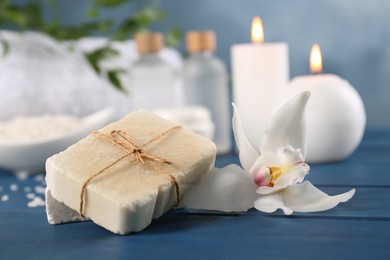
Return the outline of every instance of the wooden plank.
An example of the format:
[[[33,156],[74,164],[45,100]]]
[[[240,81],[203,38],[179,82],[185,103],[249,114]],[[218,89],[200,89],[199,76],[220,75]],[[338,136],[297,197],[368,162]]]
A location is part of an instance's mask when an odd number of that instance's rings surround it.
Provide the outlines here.
[[[304,213],[294,212],[292,216],[287,216],[285,217],[302,218],[340,219],[351,220],[359,219],[376,220],[381,220],[390,221],[390,188],[365,187],[363,188],[357,188],[354,197],[349,201],[345,203],[341,203],[335,208],[322,212]],[[186,209],[192,214],[209,215],[211,216],[216,215],[227,215],[236,216],[244,214],[254,214],[258,217],[271,217],[284,216],[283,212],[279,210],[272,214],[258,212],[257,210],[253,209],[245,213],[227,213],[229,214],[213,211],[206,211],[190,209]],[[335,187],[319,186],[318,188],[330,195],[336,195],[350,190],[350,187]]]
[[[357,187],[362,186],[367,186],[390,187],[390,164],[386,165],[374,164],[375,165],[360,164],[338,163],[340,164],[312,165],[309,175],[307,175],[306,179],[317,185],[333,185]]]
[[[283,217],[276,216],[266,217],[256,214],[252,214],[209,216],[183,213],[185,212],[172,212],[153,222],[151,226],[141,233],[127,236],[115,236],[90,222],[55,226],[51,226],[44,222],[44,216],[40,213],[19,213],[8,214],[0,213],[0,223],[7,223],[2,225],[2,234],[8,234],[0,236],[0,255],[1,259],[29,258],[34,257],[44,259],[56,256],[56,259],[83,258],[115,259],[123,257],[137,259],[141,258],[208,259],[222,258],[231,259],[251,259],[255,258],[268,259],[366,259],[370,257],[374,259],[390,259],[390,249],[388,245],[388,236],[390,232],[390,221],[361,219],[319,218]]]
[[[127,236],[117,236],[90,222],[52,226],[48,224],[43,207],[28,208],[25,187],[33,188],[38,185],[42,186],[42,181],[31,177],[25,180],[18,180],[8,172],[0,170],[0,196],[6,194],[10,195],[9,202],[0,202],[0,259],[63,259],[102,258],[106,259],[131,258],[158,258],[213,259],[217,258],[236,259],[334,259],[390,259],[390,249],[388,239],[390,231],[390,132],[380,132],[376,134],[368,134],[360,147],[348,160],[336,164],[313,165],[308,178],[322,190],[330,194],[338,194],[356,186],[357,192],[353,199],[329,211],[317,213],[295,213],[291,216],[285,216],[279,212],[275,214],[267,214],[252,210],[247,213],[231,214],[190,210],[177,210],[169,212],[141,233]],[[237,155],[218,156],[218,166],[221,167],[232,162],[238,163]],[[18,183],[19,191],[11,191],[9,185]]]

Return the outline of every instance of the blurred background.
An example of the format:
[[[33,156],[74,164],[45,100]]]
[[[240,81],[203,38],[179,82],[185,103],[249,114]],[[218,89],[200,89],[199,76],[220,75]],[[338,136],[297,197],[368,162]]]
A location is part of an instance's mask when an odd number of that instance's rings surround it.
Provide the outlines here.
[[[311,44],[318,43],[321,47],[323,58],[324,73],[334,73],[349,81],[361,95],[366,107],[368,128],[377,128],[390,129],[389,113],[390,109],[390,20],[389,15],[390,1],[384,0],[297,0],[293,1],[285,0],[266,1],[262,0],[233,1],[215,0],[200,0],[196,1],[182,0],[164,0],[147,2],[139,0],[127,1],[114,0],[110,1],[92,1],[87,0],[71,1],[64,0],[48,1],[2,0],[1,12],[5,11],[4,4],[10,4],[23,10],[31,2],[40,6],[42,20],[51,26],[45,26],[46,32],[59,39],[76,38],[85,34],[109,36],[118,39],[131,38],[135,30],[146,29],[167,33],[168,43],[178,49],[184,54],[183,34],[189,30],[210,29],[216,31],[218,43],[217,55],[224,61],[230,72],[230,48],[232,44],[250,42],[250,31],[251,21],[254,16],[260,16],[263,21],[266,42],[287,42],[289,46],[291,78],[300,75],[309,74],[309,55]],[[0,15],[2,29],[21,30],[25,29],[42,30],[42,26],[37,24],[33,14],[29,21],[23,21],[23,18],[15,16],[13,22],[4,21],[4,16]],[[90,27],[84,26],[80,31],[78,25],[109,18],[113,25],[107,26],[103,23]],[[146,6],[153,6],[149,11],[139,14]],[[61,27],[71,28],[70,37],[65,29],[61,31]],[[30,7],[30,13],[34,13],[34,7]]]

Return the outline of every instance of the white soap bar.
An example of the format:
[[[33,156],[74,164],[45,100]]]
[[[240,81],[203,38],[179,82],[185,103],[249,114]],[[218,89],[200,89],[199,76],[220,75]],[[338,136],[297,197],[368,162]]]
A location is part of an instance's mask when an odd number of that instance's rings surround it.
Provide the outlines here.
[[[59,224],[73,222],[84,221],[89,220],[89,218],[83,217],[76,211],[68,207],[63,203],[58,201],[52,197],[50,190],[46,187],[45,198],[46,211],[48,222],[51,224]]]
[[[187,189],[198,182],[209,170],[214,164],[216,152],[215,145],[209,140],[182,127],[175,128],[175,124],[149,112],[141,110],[128,115],[123,119],[98,131],[108,136],[114,130],[119,130],[125,133],[137,146],[153,141],[143,147],[143,152],[152,156],[169,161],[172,165],[143,157],[145,164],[136,161],[136,153],[131,154],[121,160],[117,160],[129,153],[114,143],[100,134],[92,134],[60,153],[49,158],[46,163],[46,178],[47,186],[54,200],[47,199],[49,202],[47,208],[49,222],[56,223],[71,221],[74,217],[69,209],[80,213],[80,204],[83,203],[83,214],[99,225],[115,233],[124,234],[140,231],[149,225],[152,219],[158,217],[177,204],[177,192],[182,197]],[[67,217],[62,219],[54,216],[59,216],[55,212],[59,202],[70,209],[61,208]],[[93,175],[103,171],[92,179],[86,186],[82,197],[83,186]],[[129,149],[134,147],[124,140],[119,138],[118,140],[125,143]],[[160,135],[170,129],[174,129],[162,136]],[[174,185],[174,181],[179,185],[178,191]]]

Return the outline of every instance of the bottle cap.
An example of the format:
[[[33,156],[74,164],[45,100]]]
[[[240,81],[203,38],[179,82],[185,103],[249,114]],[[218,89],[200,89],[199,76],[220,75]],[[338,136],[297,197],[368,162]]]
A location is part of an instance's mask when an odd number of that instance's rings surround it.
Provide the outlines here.
[[[137,47],[138,52],[142,54],[147,53],[153,53],[157,52],[161,50],[164,44],[163,34],[156,32],[152,33],[146,32],[141,32],[143,33],[138,33],[135,35],[135,39]]]
[[[216,42],[215,33],[212,31],[189,31],[186,36],[187,48],[188,52],[193,53],[193,52],[210,51],[215,51],[216,47]]]

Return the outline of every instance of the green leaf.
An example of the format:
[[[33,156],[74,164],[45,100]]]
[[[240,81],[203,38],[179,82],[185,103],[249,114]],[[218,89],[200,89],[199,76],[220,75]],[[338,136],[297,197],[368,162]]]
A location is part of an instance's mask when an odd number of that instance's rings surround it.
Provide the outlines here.
[[[133,35],[137,32],[145,30],[150,27],[150,25],[154,22],[164,19],[165,13],[153,6],[147,6],[142,9],[134,14],[135,15],[130,16],[121,23],[117,29],[113,34],[112,39],[119,40],[123,40],[128,38]]]
[[[134,19],[138,24],[139,22],[140,27],[146,27],[150,26],[152,22],[163,20],[165,17],[165,12],[164,12],[153,6],[146,6],[134,15]]]
[[[86,15],[91,18],[97,18],[100,14],[100,9],[96,7],[94,7],[92,8],[88,10],[87,9]]]
[[[182,42],[183,38],[183,33],[181,29],[177,27],[172,27],[168,32],[165,37],[166,39],[166,45],[170,47],[178,47],[181,42]]]
[[[116,50],[112,49],[109,45],[106,45],[106,46],[84,54],[87,60],[97,74],[101,75],[102,71],[100,67],[100,62],[103,60],[114,57],[118,56],[119,54]],[[125,91],[121,81],[120,82],[119,75],[120,73],[124,73],[125,71],[121,69],[113,69],[106,72],[107,74],[108,79],[112,84],[114,86],[119,90],[121,91]]]
[[[132,17],[129,18],[124,20],[117,30],[113,35],[113,38],[117,40],[123,40],[132,35],[137,31],[139,27],[139,23]]]
[[[58,40],[71,40],[78,39],[83,36],[88,35],[92,32],[99,32],[103,33],[108,31],[111,28],[113,21],[109,20],[101,20],[103,21],[98,21],[87,23],[82,24],[78,26],[57,26],[59,27],[53,26],[46,26],[42,29],[47,33]]]
[[[1,7],[0,20],[0,24],[7,24],[15,26],[22,30],[31,29],[38,29],[42,23],[40,4],[36,3],[30,2],[24,5],[25,6],[20,6],[8,3],[8,1],[2,1],[0,5]]]
[[[112,40],[121,41],[123,41],[127,39],[128,37],[128,33],[126,31],[122,30],[117,30],[111,37]]]
[[[84,53],[84,55],[87,60],[94,70],[99,74],[101,74],[101,71],[99,63],[103,60],[109,58],[115,57],[119,55],[117,51],[113,49],[109,46],[105,46],[101,48],[99,48],[91,52]]]
[[[43,22],[42,20],[41,13],[40,5],[37,3],[30,2],[25,6],[25,10],[24,11],[27,16],[28,22],[27,20],[27,25],[34,28],[38,28]]]
[[[132,0],[94,0],[93,3],[94,4],[103,7],[110,8],[119,6],[126,3],[130,2]]]
[[[9,10],[4,10],[3,14],[0,18],[2,23],[8,22],[9,23],[14,24],[22,28],[26,27],[27,23],[27,18],[20,10],[16,9],[7,9]]]
[[[9,0],[0,0],[0,7],[4,7],[9,4]]]
[[[122,84],[122,83],[119,78],[119,74],[124,73],[124,70],[118,69],[113,69],[115,70],[111,70],[107,71],[107,75],[110,82],[119,90],[125,92],[125,90]]]
[[[0,42],[2,46],[2,52],[1,56],[3,56],[3,57],[7,55],[9,51],[9,43],[4,39],[0,39]]]

